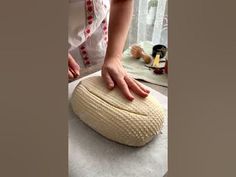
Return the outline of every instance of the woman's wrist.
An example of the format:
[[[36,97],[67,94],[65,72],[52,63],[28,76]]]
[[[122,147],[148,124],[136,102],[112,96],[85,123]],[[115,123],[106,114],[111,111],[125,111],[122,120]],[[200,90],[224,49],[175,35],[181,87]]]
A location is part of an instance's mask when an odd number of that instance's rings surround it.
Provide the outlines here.
[[[121,58],[122,58],[122,54],[117,54],[115,55],[106,55],[104,61],[104,63],[111,62],[120,62]]]

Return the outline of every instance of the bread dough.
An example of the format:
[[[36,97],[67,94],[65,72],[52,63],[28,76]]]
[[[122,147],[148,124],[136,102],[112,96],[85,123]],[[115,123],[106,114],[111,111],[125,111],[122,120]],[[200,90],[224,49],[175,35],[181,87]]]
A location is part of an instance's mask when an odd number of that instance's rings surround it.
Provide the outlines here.
[[[102,80],[101,76],[93,76],[95,77],[90,77],[83,80],[77,85],[72,95],[71,102],[72,108],[75,114],[85,123],[97,132],[109,139],[117,142],[123,144],[131,146],[142,146],[144,145],[153,139],[153,137],[159,133],[163,125],[164,115],[164,111],[162,107],[155,98],[154,98],[149,94],[146,98],[142,98],[137,95],[133,93],[134,98],[135,98],[132,102],[123,97],[122,93],[119,89],[115,87],[112,91],[106,88],[105,82]]]

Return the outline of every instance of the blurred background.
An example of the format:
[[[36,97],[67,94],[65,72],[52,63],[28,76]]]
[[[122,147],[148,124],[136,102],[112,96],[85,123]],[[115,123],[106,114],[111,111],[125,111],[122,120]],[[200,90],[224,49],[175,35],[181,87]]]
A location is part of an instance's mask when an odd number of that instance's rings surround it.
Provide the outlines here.
[[[144,41],[150,41],[155,44],[162,44],[166,46],[168,46],[168,0],[140,0],[134,2],[134,10],[132,22],[127,39],[126,44],[126,48],[132,44],[134,43],[138,43]]]

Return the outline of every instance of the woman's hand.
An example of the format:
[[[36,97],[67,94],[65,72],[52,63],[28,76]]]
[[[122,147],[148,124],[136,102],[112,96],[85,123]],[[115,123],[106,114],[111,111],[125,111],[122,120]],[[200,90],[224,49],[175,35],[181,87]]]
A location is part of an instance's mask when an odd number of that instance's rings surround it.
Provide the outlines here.
[[[68,76],[69,80],[73,80],[74,79],[80,75],[80,67],[79,65],[71,55],[71,54],[68,53]]]
[[[128,75],[124,69],[120,61],[120,59],[106,59],[104,63],[102,69],[102,77],[106,83],[108,89],[112,89],[116,86],[120,89],[123,94],[128,100],[132,101],[134,98],[130,91],[131,90],[136,94],[142,97],[147,97],[150,91],[130,77]]]
[[[108,88],[111,89],[117,86],[122,92],[125,97],[130,100],[134,99],[133,95],[131,94],[131,90],[136,94],[142,97],[146,97],[150,91],[146,89],[132,78],[128,76],[128,75],[122,66],[120,60],[123,50],[132,16],[133,10],[133,4],[134,0],[112,0],[111,3],[110,14],[108,38],[108,43],[105,60],[104,64],[102,68],[102,76],[107,85]]]

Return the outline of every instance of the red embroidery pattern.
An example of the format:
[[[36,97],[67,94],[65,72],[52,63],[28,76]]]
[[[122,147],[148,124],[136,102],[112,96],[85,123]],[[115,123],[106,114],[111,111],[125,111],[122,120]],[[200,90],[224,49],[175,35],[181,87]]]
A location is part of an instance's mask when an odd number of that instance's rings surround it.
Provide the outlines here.
[[[87,26],[85,30],[84,29],[85,39],[87,39],[91,34],[91,25],[93,24],[95,16],[93,0],[86,0],[85,4],[86,14],[86,22]],[[85,66],[89,65],[91,62],[90,63],[89,59],[85,44],[82,44],[80,47],[80,53],[83,59],[83,62]],[[101,26],[103,31],[103,38],[106,44],[107,44],[108,40],[108,31],[107,22],[105,18],[102,22]],[[103,6],[106,8],[107,8],[105,4],[104,5],[102,1]]]
[[[85,4],[86,14],[86,29],[84,30],[85,38],[86,40],[89,36],[90,38],[91,32],[91,25],[93,24],[95,15],[94,12],[94,7],[93,0],[86,0]],[[80,49],[80,53],[83,59],[83,62],[85,66],[89,65],[91,62],[90,63],[88,55],[85,44],[82,44],[79,49]]]
[[[86,12],[86,16],[87,26],[84,32],[86,40],[91,34],[91,25],[93,24],[95,15],[94,12],[94,5],[92,0],[86,0],[85,4]]]
[[[105,18],[102,22],[101,26],[103,31],[103,38],[107,45],[108,41],[108,28],[106,19]]]
[[[84,44],[82,44],[79,48],[81,56],[82,56],[83,60],[83,62],[85,66],[90,64],[90,63],[87,51],[86,52],[86,48]]]

